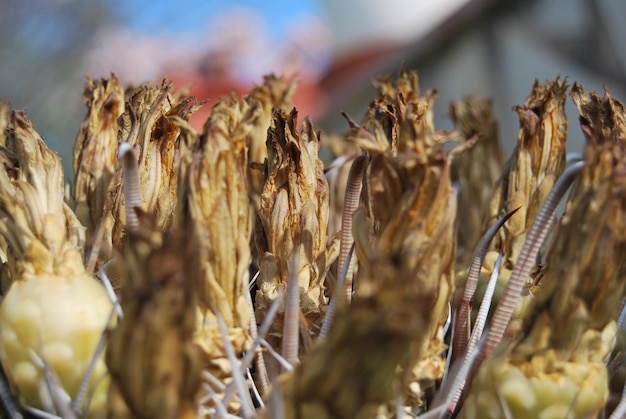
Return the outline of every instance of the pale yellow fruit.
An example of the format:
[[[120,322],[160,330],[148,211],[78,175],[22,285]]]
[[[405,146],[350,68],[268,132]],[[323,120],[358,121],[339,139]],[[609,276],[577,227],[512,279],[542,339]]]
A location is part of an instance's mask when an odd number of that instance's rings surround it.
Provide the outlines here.
[[[42,359],[58,378],[63,388],[73,399],[76,395],[112,309],[112,305],[102,285],[88,275],[84,274],[76,276],[39,275],[14,282],[0,306],[0,358],[13,383],[17,388],[24,404],[42,408],[42,394],[45,398],[48,393],[42,371],[33,360],[32,352]],[[103,356],[99,355],[90,384],[87,400],[91,394],[90,412],[104,412],[108,378]]]

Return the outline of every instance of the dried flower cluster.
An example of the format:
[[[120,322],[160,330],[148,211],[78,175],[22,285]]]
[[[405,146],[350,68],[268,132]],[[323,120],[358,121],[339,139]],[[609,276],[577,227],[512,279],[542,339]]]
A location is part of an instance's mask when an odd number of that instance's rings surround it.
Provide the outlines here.
[[[116,78],[88,80],[83,97],[88,112],[75,141],[73,190],[64,186],[60,160],[46,145],[25,115],[0,101],[0,278],[3,298],[0,305],[0,399],[8,416],[103,417],[232,417],[303,418],[432,417],[499,418],[624,416],[626,402],[621,396],[626,374],[624,324],[626,233],[626,115],[623,105],[607,92],[603,98],[559,79],[535,85],[525,103],[515,109],[521,119],[517,147],[505,164],[490,101],[477,96],[449,105],[455,131],[437,131],[432,120],[437,91],[420,92],[416,72],[403,71],[375,82],[378,94],[359,123],[347,115],[348,131],[332,137],[315,130],[309,118],[299,119],[291,99],[296,84],[271,75],[244,97],[233,96],[216,101],[201,132],[196,132],[187,121],[202,104],[175,91],[168,82],[123,89]],[[565,149],[568,122],[564,110],[569,88],[588,144],[580,161],[566,162]],[[562,215],[556,206],[574,181]],[[335,159],[326,167],[320,156],[322,148]]]

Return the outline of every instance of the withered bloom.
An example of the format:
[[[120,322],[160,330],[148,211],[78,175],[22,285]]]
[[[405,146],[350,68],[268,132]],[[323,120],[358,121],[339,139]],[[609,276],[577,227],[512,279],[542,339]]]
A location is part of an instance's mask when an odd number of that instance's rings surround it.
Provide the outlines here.
[[[564,108],[566,98],[567,84],[557,79],[542,85],[536,81],[530,94],[523,105],[515,108],[520,120],[520,126],[517,145],[512,155],[506,164],[504,173],[492,193],[489,212],[485,225],[490,227],[503,215],[519,208],[517,212],[507,221],[497,237],[493,240],[491,249],[485,260],[486,271],[491,272],[500,249],[504,247],[505,259],[500,277],[505,279],[516,261],[527,234],[542,204],[565,167],[565,146],[568,124]]]
[[[127,102],[125,110],[119,121],[118,143],[127,142],[133,146],[138,157],[139,169],[140,190],[143,210],[154,215],[157,223],[165,229],[171,225],[177,200],[176,194],[178,177],[177,175],[182,149],[189,146],[197,135],[187,121],[200,104],[195,104],[192,98],[181,99],[171,94],[171,85],[164,82],[159,87],[147,85],[143,85],[127,93]],[[117,170],[108,192],[112,212],[104,214],[108,217],[105,223],[103,245],[103,260],[110,256],[105,249],[123,248],[126,229],[121,170]]]
[[[256,311],[259,322],[263,319],[268,308],[287,283],[290,272],[297,272],[301,296],[301,310],[307,321],[309,332],[314,335],[318,330],[327,302],[324,292],[324,278],[329,262],[327,228],[329,208],[328,197],[328,186],[323,170],[323,165],[318,156],[320,139],[307,118],[301,130],[297,130],[297,113],[294,109],[289,115],[279,111],[275,112],[267,140],[268,156],[265,166],[265,180],[256,227],[255,238],[259,260],[260,274],[257,282],[259,289],[256,296]],[[280,334],[283,323],[280,313],[270,332]],[[298,261],[297,266],[291,266],[294,259]],[[293,258],[294,251],[298,257]]]
[[[108,398],[109,416],[147,418],[162,417],[195,418],[199,393],[202,364],[200,348],[193,342],[197,307],[195,287],[192,280],[192,262],[197,256],[193,242],[182,231],[162,233],[161,228],[147,215],[139,213],[141,226],[138,231],[129,233],[127,245],[123,256],[121,301],[124,317],[110,335],[106,356],[106,360],[112,379]]]
[[[250,344],[249,333],[250,311],[246,301],[251,259],[250,241],[252,224],[247,181],[248,161],[246,135],[251,127],[243,122],[248,110],[247,104],[232,98],[218,102],[214,107],[195,149],[183,158],[188,160],[180,177],[177,223],[192,235],[196,244],[197,262],[193,269],[193,276],[198,291],[199,307],[195,340],[207,356],[209,370],[217,379],[225,380],[232,375],[231,366],[227,360],[216,318],[217,312],[221,315],[228,329],[228,335],[236,353],[243,353]]]
[[[118,126],[118,118],[124,111],[124,92],[115,75],[110,78],[94,80],[88,78],[83,95],[83,102],[87,108],[87,116],[80,129],[75,141],[73,149],[73,168],[76,176],[74,188],[74,208],[78,218],[87,229],[88,238],[89,242],[103,216],[109,186],[117,168]]]
[[[293,107],[293,96],[296,86],[295,80],[290,81],[283,77],[278,77],[272,74],[264,77],[264,83],[254,87],[243,100],[250,106],[249,114],[246,118],[249,125],[248,142],[248,159],[253,167],[260,167],[267,157],[267,149],[266,144],[267,132],[272,122],[274,109],[289,112]],[[265,179],[261,170],[251,170],[248,174],[249,188],[251,197],[255,210],[258,210]]]
[[[460,148],[449,154],[442,147],[443,141],[453,138],[435,132],[431,112],[437,92],[429,91],[420,97],[415,74],[400,73],[396,95],[382,108],[393,109],[393,118],[400,126],[391,128],[390,132],[396,132],[397,156],[386,153],[374,155],[369,165],[362,194],[367,216],[355,224],[355,237],[360,265],[366,266],[371,254],[378,252],[394,258],[405,267],[406,271],[428,306],[430,315],[423,318],[422,332],[414,337],[409,358],[404,364],[405,380],[419,384],[411,386],[413,398],[422,399],[423,389],[442,376],[445,369],[445,360],[440,356],[445,347],[443,340],[443,326],[448,316],[448,306],[453,290],[453,271],[456,248],[455,226],[456,208],[456,194],[452,186],[450,168],[453,156],[464,148]],[[384,83],[380,91],[388,95],[395,91]],[[356,288],[355,301],[359,298],[360,288]],[[369,236],[371,245],[363,240]]]
[[[422,292],[422,284],[411,271],[404,268],[398,259],[380,255],[373,257],[361,272],[359,294],[350,305],[340,305],[334,325],[326,339],[314,348],[292,374],[281,376],[274,386],[283,392],[286,417],[308,419],[375,417],[381,405],[393,399],[393,387],[397,388],[397,370],[399,365],[414,354],[412,347],[416,336],[426,336],[432,316],[432,292]],[[423,254],[425,259],[430,255]]]
[[[500,417],[504,415],[501,406],[505,406],[514,417],[592,417],[601,412],[608,397],[606,358],[614,346],[616,329],[614,319],[626,294],[626,265],[622,262],[626,256],[626,220],[624,213],[626,202],[626,118],[623,105],[606,94],[603,100],[593,93],[589,99],[578,85],[574,85],[572,95],[579,109],[582,128],[588,141],[584,156],[585,165],[580,178],[573,188],[550,249],[545,267],[540,273],[540,287],[526,312],[520,338],[513,343],[504,343],[504,348],[482,364],[462,411],[464,417]]]
[[[479,96],[472,96],[451,104],[450,113],[456,128],[460,133],[465,141],[476,139],[475,145],[457,157],[453,163],[453,177],[458,182],[459,192],[458,197],[460,212],[457,218],[458,252],[457,256],[462,266],[468,266],[472,253],[482,234],[483,222],[489,208],[489,203],[491,192],[502,173],[504,164],[504,158],[498,134],[498,126],[493,114],[491,101]]]

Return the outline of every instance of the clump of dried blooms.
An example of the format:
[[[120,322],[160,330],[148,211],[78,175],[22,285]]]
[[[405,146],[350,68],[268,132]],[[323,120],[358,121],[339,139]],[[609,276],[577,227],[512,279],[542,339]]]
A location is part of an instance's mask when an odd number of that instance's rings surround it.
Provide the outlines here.
[[[65,195],[60,163],[23,114],[0,101],[0,275],[3,297],[0,306],[0,403],[8,417],[53,415],[63,417],[273,417],[302,418],[407,417],[588,417],[600,414],[624,415],[626,265],[626,183],[626,118],[623,105],[610,95],[585,94],[576,83],[571,91],[588,144],[583,160],[565,169],[565,82],[536,83],[524,105],[516,108],[520,122],[517,148],[504,168],[488,100],[469,98],[451,105],[456,131],[436,131],[432,120],[437,91],[420,92],[416,72],[401,71],[397,78],[387,77],[375,82],[379,92],[359,124],[346,115],[350,131],[326,143],[335,160],[325,169],[320,158],[320,136],[307,118],[300,127],[291,100],[295,83],[272,75],[241,99],[235,95],[216,102],[200,136],[186,122],[199,105],[165,83],[121,90],[115,78],[87,82],[84,97],[88,110],[74,147],[75,193]],[[489,321],[489,304],[499,276],[505,290]],[[462,300],[453,298],[456,273],[467,280]],[[473,293],[486,275],[492,273],[487,298]],[[96,266],[98,278],[118,280],[109,293],[90,275]],[[576,178],[563,216],[556,207]],[[472,324],[471,303],[484,300]],[[456,328],[447,327],[456,314]]]
[[[368,151],[371,157],[367,167],[362,194],[362,206],[355,212],[353,228],[359,263],[359,275],[351,304],[340,304],[335,322],[327,338],[312,350],[292,374],[284,376],[277,390],[283,393],[287,417],[319,418],[336,417],[372,417],[384,413],[394,398],[401,397],[413,412],[420,410],[413,405],[422,398],[424,387],[431,386],[444,372],[445,360],[441,355],[445,348],[442,327],[447,317],[447,307],[453,288],[453,269],[455,246],[456,195],[450,181],[450,167],[452,156],[441,148],[444,137],[437,134],[432,126],[432,103],[437,95],[432,91],[421,97],[417,88],[417,76],[413,73],[400,73],[397,89],[389,80],[380,83],[381,98],[370,106],[370,113],[362,127],[352,123],[350,138]],[[376,118],[376,108],[388,110],[381,121]],[[412,392],[409,399],[404,400],[409,387]],[[385,121],[394,121],[385,130]],[[367,124],[373,131],[363,128]]]
[[[515,417],[591,417],[601,412],[608,397],[606,359],[615,344],[615,318],[626,293],[624,281],[626,266],[621,262],[626,254],[626,224],[624,214],[626,198],[626,136],[626,118],[623,105],[606,94],[603,100],[594,94],[587,98],[579,85],[574,85],[572,95],[581,115],[581,125],[588,141],[584,157],[585,167],[570,196],[548,255],[546,265],[537,279],[539,288],[524,317],[522,335],[513,343],[505,342],[499,354],[484,362],[472,385],[472,390],[463,407],[463,417],[500,417],[505,415],[502,405]]]

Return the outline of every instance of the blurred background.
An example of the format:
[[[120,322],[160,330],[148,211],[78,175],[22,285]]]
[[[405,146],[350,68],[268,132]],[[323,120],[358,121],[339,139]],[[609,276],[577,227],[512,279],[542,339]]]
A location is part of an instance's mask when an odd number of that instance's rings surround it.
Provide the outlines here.
[[[14,108],[24,109],[49,144],[62,158],[67,171],[71,168],[71,146],[85,113],[81,98],[85,77],[100,78],[115,73],[126,85],[169,78],[179,87],[188,86],[197,99],[210,99],[206,112],[219,96],[234,91],[243,93],[270,72],[299,78],[299,88],[295,100],[301,116],[310,115],[317,127],[330,132],[344,132],[348,126],[338,112],[343,109],[358,121],[375,93],[371,83],[374,78],[396,72],[401,66],[419,71],[421,89],[435,88],[440,92],[434,120],[438,129],[452,129],[447,110],[449,102],[476,93],[492,98],[507,156],[514,147],[518,126],[517,115],[510,110],[525,100],[535,79],[542,82],[560,75],[601,93],[606,86],[620,101],[626,99],[626,4],[623,0],[341,0],[264,1],[258,0],[187,0],[169,1],[127,0],[120,2],[101,0],[0,0],[0,97],[11,102]],[[581,151],[582,140],[573,104],[566,105],[570,121],[569,151]],[[199,115],[194,122],[199,127],[207,115]]]

